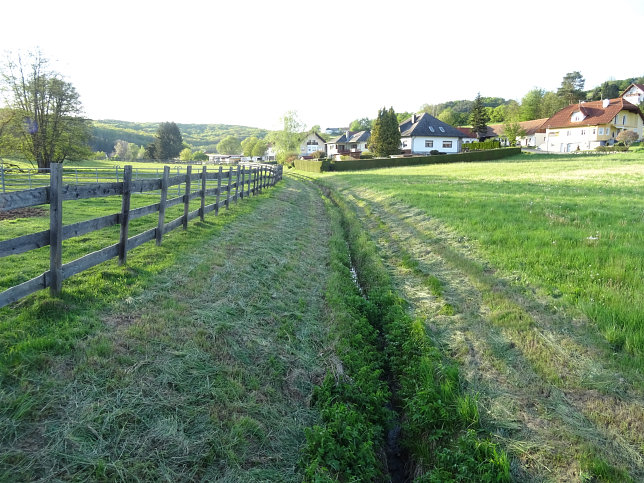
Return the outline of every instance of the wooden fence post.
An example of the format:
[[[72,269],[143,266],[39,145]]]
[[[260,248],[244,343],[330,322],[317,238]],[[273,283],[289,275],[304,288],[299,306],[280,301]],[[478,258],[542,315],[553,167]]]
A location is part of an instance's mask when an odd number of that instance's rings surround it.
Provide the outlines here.
[[[187,231],[188,223],[189,208],[191,189],[191,179],[192,165],[188,165],[186,171],[186,182],[184,200],[184,208],[183,225],[183,229]]]
[[[247,190],[247,196],[250,196],[251,192],[251,188],[252,176],[253,169],[252,166],[250,166],[248,171]]]
[[[219,168],[217,182],[216,202],[215,205],[215,215],[218,215],[219,210],[219,206],[221,189],[222,174],[223,174],[222,170],[222,166],[220,164]]]
[[[241,182],[240,180],[241,187],[241,191],[240,195],[242,200],[244,199],[245,195],[245,180],[246,166],[243,166],[241,170]]]
[[[225,204],[227,210],[229,209],[230,199],[231,184],[233,169],[233,167],[231,166],[228,173],[228,179],[227,192]]]
[[[62,189],[62,163],[51,163],[50,168],[50,190],[49,194],[50,212],[50,294],[57,297],[62,291]]]
[[[127,247],[129,227],[129,220],[131,196],[132,168],[131,164],[124,167],[123,180],[122,209],[120,219],[120,229],[119,252],[119,265],[125,265],[127,260]]]
[[[236,175],[235,193],[234,200],[236,204],[238,202],[239,194],[240,175],[241,167],[240,165],[237,166]]]
[[[164,166],[164,171],[162,181],[161,192],[161,196],[159,210],[159,217],[156,235],[156,245],[159,246],[161,245],[162,239],[164,232],[164,224],[166,205],[167,196],[168,192],[169,174],[170,166]]]
[[[200,216],[200,220],[203,222],[205,219],[205,207],[206,189],[207,173],[207,169],[204,165],[202,169],[201,180],[201,195]]]

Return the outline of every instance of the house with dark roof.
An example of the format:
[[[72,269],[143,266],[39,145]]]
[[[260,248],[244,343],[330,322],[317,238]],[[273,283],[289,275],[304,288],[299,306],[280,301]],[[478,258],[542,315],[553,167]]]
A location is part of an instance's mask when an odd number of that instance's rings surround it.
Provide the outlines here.
[[[359,159],[361,153],[367,150],[367,145],[371,135],[369,130],[356,132],[346,131],[340,136],[328,142],[326,146],[328,157],[349,156]]]
[[[445,153],[456,153],[461,152],[462,140],[466,135],[454,127],[441,121],[425,112],[420,114],[414,114],[399,125],[401,136],[401,150],[406,154],[428,154],[432,151],[437,151]]]
[[[578,150],[590,150],[603,145],[612,145],[621,131],[630,130],[637,134],[638,139],[642,139],[644,126],[644,115],[636,105],[621,97],[614,99],[610,99],[572,104],[562,109],[546,120],[538,131],[545,133],[545,141],[539,148],[546,151],[567,152]]]
[[[633,83],[627,87],[620,97],[624,99],[637,106],[641,105],[644,101],[644,84]]]

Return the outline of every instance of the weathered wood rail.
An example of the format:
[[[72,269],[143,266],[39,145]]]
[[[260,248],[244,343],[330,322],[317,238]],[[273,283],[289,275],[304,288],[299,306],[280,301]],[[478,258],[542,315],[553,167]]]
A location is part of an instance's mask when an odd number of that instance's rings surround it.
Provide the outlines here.
[[[0,194],[0,212],[46,204],[50,204],[50,228],[46,230],[6,240],[0,242],[0,258],[25,252],[46,246],[50,247],[50,265],[49,270],[30,280],[0,292],[0,307],[10,304],[36,291],[48,288],[54,297],[61,293],[63,280],[113,258],[118,257],[120,265],[127,262],[127,252],[149,241],[155,240],[159,246],[165,234],[181,226],[185,231],[190,220],[199,217],[203,221],[206,214],[214,211],[217,215],[221,207],[229,208],[230,203],[261,192],[263,188],[273,186],[282,179],[282,166],[277,165],[237,166],[208,172],[205,166],[196,174],[189,165],[185,175],[171,176],[169,165],[164,168],[163,178],[132,180],[132,166],[125,166],[123,180],[118,182],[77,185],[62,185],[62,165],[52,164],[49,186],[14,192]],[[122,196],[122,212],[64,226],[62,222],[63,201],[97,198],[110,196]],[[118,224],[120,228],[119,242],[62,265],[62,241]],[[158,225],[129,238],[128,234],[130,221],[157,212]],[[160,191],[160,202],[130,210],[131,194]],[[183,215],[169,222],[165,220],[166,209],[180,204],[184,205]],[[168,199],[168,188],[181,184],[185,186],[184,194]],[[201,203],[198,209],[190,211],[190,201],[199,198]],[[214,203],[206,205],[206,197],[216,197]],[[216,182],[217,188],[207,188],[207,181]],[[198,185],[199,190],[193,191],[193,185]]]

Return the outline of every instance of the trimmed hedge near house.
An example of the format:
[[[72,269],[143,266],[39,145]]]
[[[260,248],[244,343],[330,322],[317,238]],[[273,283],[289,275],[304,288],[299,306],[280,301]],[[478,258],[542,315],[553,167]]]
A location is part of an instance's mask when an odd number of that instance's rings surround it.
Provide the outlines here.
[[[329,171],[330,160],[304,160],[298,159],[294,161],[294,167],[298,170],[302,171],[320,173],[320,172]]]
[[[311,172],[338,171],[353,171],[371,169],[420,165],[431,164],[439,164],[465,162],[490,161],[520,154],[522,148],[518,147],[505,148],[452,154],[395,158],[381,158],[339,161],[320,161],[298,160],[295,163],[295,168],[299,170]]]

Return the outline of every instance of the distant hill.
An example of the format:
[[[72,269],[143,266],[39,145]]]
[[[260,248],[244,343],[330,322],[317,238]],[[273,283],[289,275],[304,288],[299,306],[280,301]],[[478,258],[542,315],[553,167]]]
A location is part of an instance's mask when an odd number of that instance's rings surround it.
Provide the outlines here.
[[[113,150],[115,142],[119,139],[145,147],[152,142],[160,123],[142,123],[114,120],[101,120],[93,122],[93,131],[90,145],[94,151],[102,151],[109,153]],[[245,126],[221,124],[178,124],[184,141],[194,149],[199,149],[209,152],[216,152],[216,146],[224,137],[231,135],[241,140],[247,137],[254,136],[262,139],[268,134],[269,130]]]

